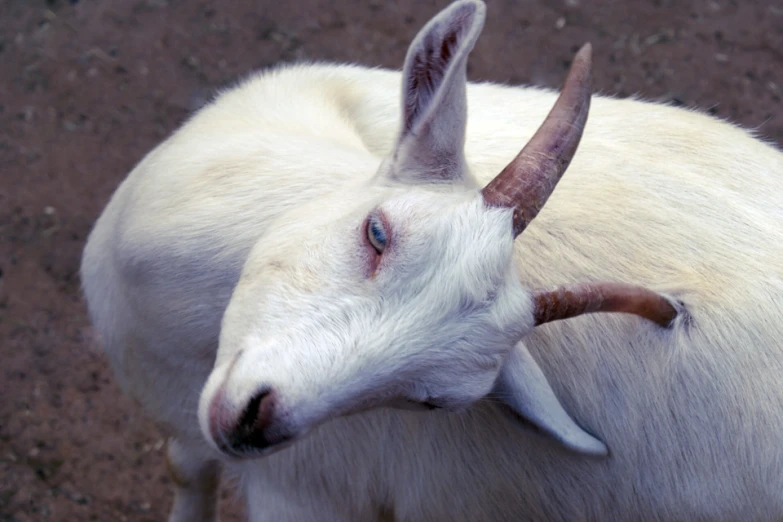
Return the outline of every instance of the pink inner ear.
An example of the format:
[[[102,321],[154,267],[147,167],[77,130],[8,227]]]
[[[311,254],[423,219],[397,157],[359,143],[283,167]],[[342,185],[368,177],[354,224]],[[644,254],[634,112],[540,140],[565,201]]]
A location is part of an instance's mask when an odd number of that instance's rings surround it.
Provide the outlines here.
[[[433,39],[431,34],[422,42],[425,47],[413,57],[410,69],[410,74],[406,90],[405,117],[405,131],[409,132],[421,116],[423,109],[429,106],[436,91],[444,77],[449,64],[449,60],[457,43],[457,34],[452,32],[442,41],[440,55],[436,57]]]
[[[469,3],[459,7],[447,20],[441,21],[428,31],[418,43],[418,48],[412,56],[407,69],[408,76],[405,88],[404,119],[404,131],[409,132],[417,123],[432,101],[445,76],[452,61],[453,56],[457,53],[459,45],[463,42],[465,34],[472,26],[473,22],[471,18],[474,14],[476,9],[474,4]],[[439,38],[439,32],[446,25],[446,33]]]

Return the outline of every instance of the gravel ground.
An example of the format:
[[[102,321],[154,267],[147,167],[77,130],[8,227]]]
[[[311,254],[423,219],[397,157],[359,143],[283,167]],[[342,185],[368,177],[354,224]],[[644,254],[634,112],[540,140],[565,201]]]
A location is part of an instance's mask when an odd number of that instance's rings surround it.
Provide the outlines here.
[[[399,67],[412,35],[447,1],[311,0],[272,1],[262,0],[132,0],[120,1],[0,0],[0,398],[0,522],[93,520],[164,521],[171,499],[170,482],[164,471],[162,437],[118,391],[91,332],[79,290],[78,265],[86,234],[113,190],[135,163],[219,88],[256,69],[283,61],[321,59]],[[635,95],[701,109],[756,130],[766,139],[783,145],[783,3],[758,0],[489,0],[488,21],[470,61],[470,78],[559,87],[574,51],[587,39],[594,44],[595,84],[601,92],[625,97]],[[225,503],[224,521],[242,520],[236,502]]]

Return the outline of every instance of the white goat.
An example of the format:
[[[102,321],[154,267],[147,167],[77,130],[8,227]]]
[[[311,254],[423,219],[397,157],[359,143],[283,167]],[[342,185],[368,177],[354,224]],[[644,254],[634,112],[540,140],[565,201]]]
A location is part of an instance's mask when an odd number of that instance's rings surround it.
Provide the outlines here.
[[[220,95],[142,161],[117,190],[88,240],[81,270],[90,313],[123,388],[170,434],[169,461],[178,486],[170,521],[214,520],[219,463],[240,479],[252,521],[500,521],[504,520],[783,521],[783,307],[783,154],[735,127],[698,113],[637,101],[596,97],[583,138],[589,103],[590,46],[580,51],[551,116],[531,140],[556,94],[538,89],[466,83],[466,59],[483,26],[485,6],[478,0],[454,2],[425,26],[410,47],[402,72],[333,65],[296,65],[265,72]],[[539,217],[514,241],[541,209],[582,138],[568,174]],[[537,292],[533,289],[582,279],[618,281]],[[532,329],[536,324],[598,310],[632,312],[581,317]],[[404,411],[417,405],[445,410],[428,413]]]

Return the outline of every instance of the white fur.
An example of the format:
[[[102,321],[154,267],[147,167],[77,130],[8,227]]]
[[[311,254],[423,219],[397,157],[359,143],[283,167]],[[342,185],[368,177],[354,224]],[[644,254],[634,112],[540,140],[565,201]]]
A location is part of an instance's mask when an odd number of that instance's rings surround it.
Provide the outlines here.
[[[212,519],[216,458],[205,422],[207,404],[223,382],[228,403],[239,412],[261,384],[280,391],[282,430],[300,436],[291,446],[258,459],[225,461],[225,468],[241,480],[252,521],[376,520],[383,515],[399,521],[580,520],[716,520],[770,521],[783,519],[783,209],[783,154],[739,128],[698,113],[638,101],[594,96],[585,135],[571,166],[540,215],[513,244],[508,211],[486,209],[476,191],[498,173],[530,138],[556,99],[553,91],[469,83],[464,165],[433,183],[387,159],[398,148],[401,73],[378,69],[316,64],[284,67],[258,74],[218,97],[148,155],[121,184],[92,232],[85,250],[82,275],[91,315],[122,387],[176,440],[169,460],[181,478],[171,521]],[[509,351],[528,348],[566,411],[583,427],[609,445],[609,458],[586,458],[511,423],[486,396]],[[592,315],[533,328],[528,288],[588,280],[610,280],[646,285],[682,299],[691,317],[668,330],[626,315]],[[362,219],[377,205],[387,215],[397,242],[374,278],[363,275]],[[386,397],[419,400],[437,397],[452,411],[421,413],[375,407]]]

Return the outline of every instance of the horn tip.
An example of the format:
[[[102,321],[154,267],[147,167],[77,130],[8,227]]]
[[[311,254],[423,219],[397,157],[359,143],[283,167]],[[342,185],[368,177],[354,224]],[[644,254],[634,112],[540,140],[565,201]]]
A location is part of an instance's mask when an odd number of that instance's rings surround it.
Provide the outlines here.
[[[582,46],[577,53],[576,58],[584,60],[591,60],[592,56],[592,45],[589,41],[582,45]]]
[[[573,61],[571,70],[577,78],[581,78],[580,82],[583,86],[584,90],[589,94],[592,89],[592,44],[587,41],[580,49],[575,56]]]

